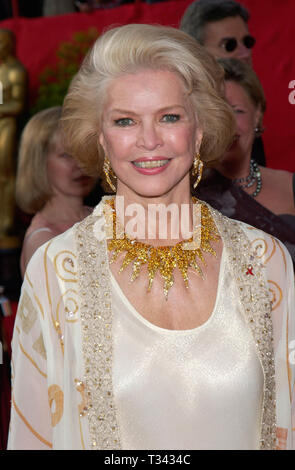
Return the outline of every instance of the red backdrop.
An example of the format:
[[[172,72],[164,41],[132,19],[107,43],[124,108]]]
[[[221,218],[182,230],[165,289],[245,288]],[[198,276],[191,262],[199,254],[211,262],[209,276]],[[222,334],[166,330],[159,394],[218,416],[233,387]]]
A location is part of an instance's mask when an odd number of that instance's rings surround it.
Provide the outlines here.
[[[290,82],[295,79],[295,67],[292,48],[294,40],[294,36],[292,32],[292,24],[295,12],[295,0],[285,0],[281,2],[273,0],[241,0],[243,4],[249,9],[251,16],[249,27],[252,33],[257,39],[253,57],[254,67],[263,85],[267,100],[267,110],[265,116],[265,132],[263,138],[268,166],[295,171],[295,161],[293,147],[293,123],[295,123],[295,104],[292,104],[292,89],[288,88]],[[56,60],[56,51],[61,41],[69,41],[74,31],[86,30],[92,26],[96,27],[100,32],[111,25],[117,25],[129,23],[156,23],[178,27],[181,16],[192,0],[172,0],[153,4],[142,3],[137,5],[130,4],[112,9],[100,10],[90,14],[83,14],[79,13],[54,17],[40,18],[22,18],[7,20],[0,23],[0,27],[12,29],[17,35],[17,55],[28,70],[30,82],[30,94],[33,98],[38,86],[38,76],[46,65],[53,64]]]

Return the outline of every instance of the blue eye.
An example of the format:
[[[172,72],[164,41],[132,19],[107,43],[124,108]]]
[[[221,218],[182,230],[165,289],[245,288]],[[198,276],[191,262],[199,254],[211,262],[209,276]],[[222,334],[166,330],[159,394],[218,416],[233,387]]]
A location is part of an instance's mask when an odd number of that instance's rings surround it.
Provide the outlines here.
[[[180,115],[176,114],[165,114],[162,119],[162,121],[170,123],[173,123],[179,121],[180,117]]]
[[[116,126],[126,127],[129,126],[133,124],[133,120],[130,118],[121,118],[114,121]]]

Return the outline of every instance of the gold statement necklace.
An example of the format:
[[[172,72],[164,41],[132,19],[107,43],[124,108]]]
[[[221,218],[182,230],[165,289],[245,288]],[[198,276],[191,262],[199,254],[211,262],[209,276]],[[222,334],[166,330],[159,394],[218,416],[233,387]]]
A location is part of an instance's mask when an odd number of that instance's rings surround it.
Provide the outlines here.
[[[198,213],[200,222],[197,227],[194,227],[193,236],[188,240],[179,242],[172,246],[160,246],[156,247],[152,245],[143,243],[128,237],[122,229],[118,230],[118,224],[115,207],[115,198],[107,199],[106,204],[110,205],[110,210],[104,211],[108,228],[111,229],[112,238],[108,239],[108,249],[112,254],[111,263],[117,260],[118,256],[122,253],[126,253],[119,272],[121,272],[132,263],[132,270],[131,281],[133,281],[138,277],[143,266],[147,266],[148,276],[148,286],[147,291],[150,292],[156,274],[159,273],[164,282],[163,290],[166,301],[168,298],[168,292],[174,282],[173,271],[178,268],[183,278],[186,287],[189,288],[188,273],[188,269],[192,267],[203,279],[203,273],[199,264],[199,260],[206,266],[203,254],[205,252],[216,256],[216,251],[211,247],[210,241],[220,241],[220,236],[214,221],[207,206],[193,197],[192,200],[195,213]],[[116,233],[121,231],[120,239],[116,237]]]

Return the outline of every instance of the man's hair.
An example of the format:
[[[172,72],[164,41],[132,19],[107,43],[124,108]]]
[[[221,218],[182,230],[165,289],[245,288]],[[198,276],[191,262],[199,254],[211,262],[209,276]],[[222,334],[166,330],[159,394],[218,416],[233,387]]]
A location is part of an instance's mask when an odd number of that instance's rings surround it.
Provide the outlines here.
[[[240,16],[247,24],[250,15],[248,11],[244,6],[237,2],[232,0],[197,0],[188,6],[182,17],[180,24],[180,29],[195,38],[200,44],[204,45],[204,31],[207,23],[221,20],[230,17]]]

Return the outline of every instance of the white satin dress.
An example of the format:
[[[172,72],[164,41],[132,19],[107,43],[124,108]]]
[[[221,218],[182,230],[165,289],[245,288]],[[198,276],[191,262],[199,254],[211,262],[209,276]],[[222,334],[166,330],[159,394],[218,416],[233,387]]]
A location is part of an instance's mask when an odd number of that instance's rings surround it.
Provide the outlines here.
[[[222,258],[217,297],[214,309],[207,322],[196,328],[189,330],[168,330],[155,326],[141,316],[130,303],[120,288],[115,278],[111,276],[114,318],[114,396],[118,413],[118,423],[121,431],[122,449],[259,449],[263,384],[263,373],[250,330],[246,326],[232,279],[228,274],[226,255],[224,249]]]

